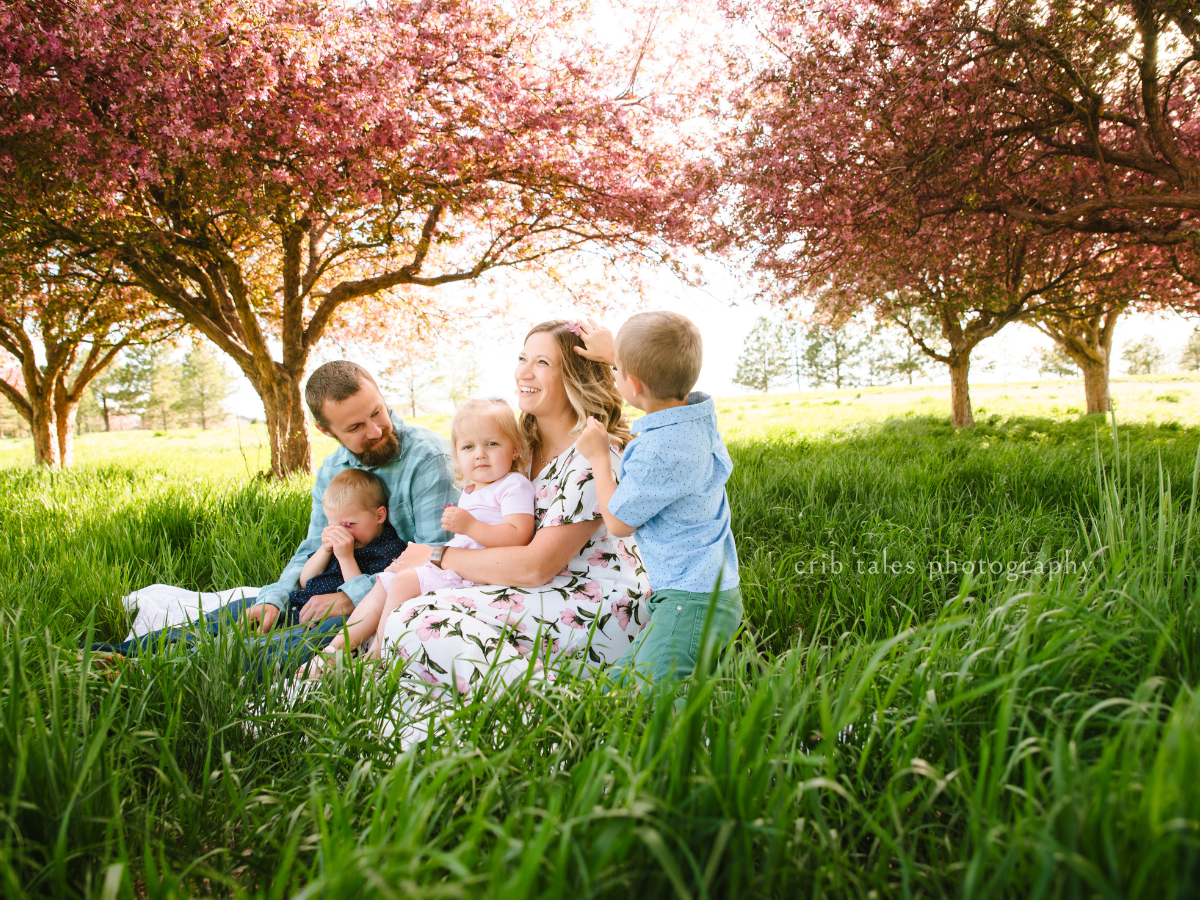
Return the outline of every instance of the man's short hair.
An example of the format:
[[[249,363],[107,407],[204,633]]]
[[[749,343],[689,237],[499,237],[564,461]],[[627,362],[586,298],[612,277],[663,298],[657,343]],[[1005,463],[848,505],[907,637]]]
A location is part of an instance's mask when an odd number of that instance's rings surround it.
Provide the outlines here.
[[[366,470],[354,468],[348,468],[339,472],[331,479],[322,496],[322,506],[331,510],[354,506],[369,511],[373,511],[386,504],[384,484],[378,476]]]
[[[336,360],[321,365],[310,375],[305,388],[305,401],[318,426],[329,428],[329,422],[323,409],[325,401],[341,402],[359,392],[364,384],[377,385],[369,371],[356,363],[346,360]]]
[[[695,324],[681,314],[665,311],[654,311],[635,314],[620,329],[615,342],[615,354],[625,376],[633,375],[643,382],[647,390],[657,399],[685,400],[699,378],[703,355],[701,334]]]

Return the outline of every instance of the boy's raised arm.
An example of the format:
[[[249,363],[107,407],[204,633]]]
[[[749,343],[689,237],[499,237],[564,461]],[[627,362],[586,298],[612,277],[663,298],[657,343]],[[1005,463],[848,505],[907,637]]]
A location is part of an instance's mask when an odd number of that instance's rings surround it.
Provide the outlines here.
[[[576,322],[573,329],[584,342],[585,348],[576,347],[574,351],[585,358],[611,366],[615,365],[615,344],[612,332],[608,329],[603,327],[590,317],[586,322]]]
[[[597,492],[599,507],[608,531],[616,537],[625,537],[633,534],[635,527],[627,524],[611,513],[608,506],[617,486],[612,470],[610,458],[610,437],[604,427],[594,417],[590,417],[576,445],[579,452],[587,458],[591,467]]]

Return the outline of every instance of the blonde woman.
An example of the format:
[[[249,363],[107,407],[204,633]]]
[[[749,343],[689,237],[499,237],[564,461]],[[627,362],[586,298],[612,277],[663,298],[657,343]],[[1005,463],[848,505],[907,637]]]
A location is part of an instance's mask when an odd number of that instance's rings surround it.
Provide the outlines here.
[[[646,622],[645,597],[649,588],[636,546],[630,538],[618,539],[607,532],[600,512],[590,464],[574,447],[589,415],[605,424],[612,439],[611,465],[615,473],[630,433],[610,366],[584,357],[585,344],[570,322],[555,320],[536,325],[528,334],[515,371],[521,425],[530,442],[532,462],[529,476],[535,490],[535,534],[527,546],[481,549],[410,544],[399,560],[403,568],[433,563],[453,571],[475,586],[438,590],[403,603],[389,619],[384,642],[407,661],[408,673],[429,683],[452,683],[464,691],[495,665],[505,681],[523,674],[525,665],[509,665],[536,651],[557,659],[568,656],[594,664],[615,662]]]

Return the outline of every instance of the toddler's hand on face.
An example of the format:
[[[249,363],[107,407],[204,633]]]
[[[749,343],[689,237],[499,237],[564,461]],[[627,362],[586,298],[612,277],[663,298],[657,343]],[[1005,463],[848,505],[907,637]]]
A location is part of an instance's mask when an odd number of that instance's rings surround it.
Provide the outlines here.
[[[339,526],[328,525],[324,528],[321,535],[321,548],[332,553],[333,550],[333,545],[330,536],[331,530]]]
[[[593,417],[589,416],[588,420],[577,442],[576,446],[580,453],[590,461],[607,456],[609,450],[610,438],[604,426]]]
[[[449,506],[444,509],[442,519],[442,529],[457,534],[464,534],[471,525],[477,521],[473,515],[467,511],[455,506]]]
[[[352,554],[354,547],[354,538],[348,529],[339,525],[327,527],[323,533],[323,540],[329,540],[333,554],[339,557],[348,553]]]

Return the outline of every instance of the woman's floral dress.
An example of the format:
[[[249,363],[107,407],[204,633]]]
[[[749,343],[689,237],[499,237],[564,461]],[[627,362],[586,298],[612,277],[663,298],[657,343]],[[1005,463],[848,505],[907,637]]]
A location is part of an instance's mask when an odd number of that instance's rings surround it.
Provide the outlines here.
[[[538,656],[558,665],[570,659],[594,666],[615,663],[647,620],[648,580],[633,538],[617,539],[602,525],[582,549],[549,583],[536,589],[490,585],[445,589],[423,595],[402,605],[389,618],[384,636],[385,652],[397,653],[406,662],[407,674],[430,684],[453,684],[463,692],[495,666],[498,678],[507,683],[526,672],[529,654],[537,648]],[[535,490],[535,524],[537,529],[602,519],[589,461],[572,446],[551,462],[533,482]],[[614,473],[619,469],[620,453],[613,448],[611,457]]]

